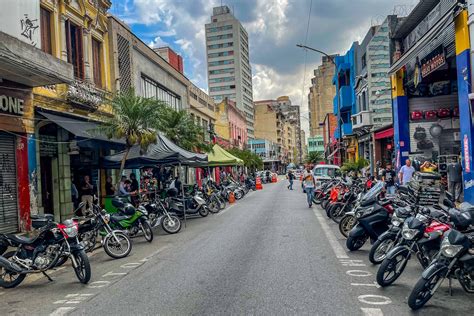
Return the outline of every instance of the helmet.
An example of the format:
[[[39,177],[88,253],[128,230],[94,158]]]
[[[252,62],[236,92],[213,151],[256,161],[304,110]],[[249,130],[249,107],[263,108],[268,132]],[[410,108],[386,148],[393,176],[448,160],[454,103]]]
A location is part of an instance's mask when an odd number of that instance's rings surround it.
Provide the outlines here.
[[[136,211],[135,207],[131,204],[127,203],[124,208],[122,212],[125,215],[129,216],[134,215]]]
[[[125,205],[125,204],[120,198],[116,197],[112,199],[112,204],[115,208],[119,209],[123,209]]]
[[[175,188],[169,188],[166,193],[167,197],[176,197],[178,194],[178,190]]]

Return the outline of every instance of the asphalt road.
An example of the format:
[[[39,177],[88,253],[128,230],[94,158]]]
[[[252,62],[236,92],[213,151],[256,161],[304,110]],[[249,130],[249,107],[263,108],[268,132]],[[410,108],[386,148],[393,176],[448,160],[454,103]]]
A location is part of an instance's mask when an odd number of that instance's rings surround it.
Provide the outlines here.
[[[137,239],[131,257],[121,260],[111,260],[100,250],[91,259],[93,270],[92,283],[86,286],[77,283],[71,270],[67,267],[54,276],[56,282],[50,283],[43,279],[35,280],[12,290],[0,290],[0,314],[79,315],[220,315],[239,314],[262,315],[411,315],[406,303],[406,297],[422,271],[412,261],[398,284],[387,289],[378,289],[374,283],[376,270],[367,259],[369,244],[356,253],[347,253],[336,226],[328,220],[319,208],[309,209],[296,181],[294,192],[287,190],[283,180],[276,184],[266,184],[263,191],[253,192],[218,215],[189,220],[186,229],[176,235],[167,235],[159,231],[152,245]],[[456,286],[452,297],[447,296],[447,287],[443,286],[420,315],[467,315],[474,310],[474,301]]]

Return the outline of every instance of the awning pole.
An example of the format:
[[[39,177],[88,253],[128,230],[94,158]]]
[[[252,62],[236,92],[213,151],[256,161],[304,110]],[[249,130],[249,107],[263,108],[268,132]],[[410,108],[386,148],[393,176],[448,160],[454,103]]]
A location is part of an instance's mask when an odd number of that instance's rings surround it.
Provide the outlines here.
[[[183,181],[182,182],[180,178],[180,180],[182,193],[183,204],[184,208],[184,225],[186,228],[186,211],[187,207],[186,206],[185,195]],[[181,172],[181,163],[179,163],[179,176]]]

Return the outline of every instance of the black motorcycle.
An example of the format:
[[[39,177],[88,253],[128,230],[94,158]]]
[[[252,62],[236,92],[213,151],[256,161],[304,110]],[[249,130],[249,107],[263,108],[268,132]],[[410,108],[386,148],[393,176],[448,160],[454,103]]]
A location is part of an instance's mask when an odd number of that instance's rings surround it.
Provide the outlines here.
[[[161,201],[159,197],[156,194],[154,200],[149,202],[141,203],[139,207],[144,207],[148,213],[148,217],[153,228],[161,224],[162,229],[169,234],[174,234],[180,231],[182,226],[181,221],[177,215],[173,212],[169,211],[164,201]]]
[[[389,229],[380,235],[375,243],[373,244],[369,253],[369,261],[373,264],[380,264],[385,258],[388,252],[399,242],[402,237],[402,227],[406,219],[415,214],[415,210],[410,207],[400,207],[395,209],[395,211],[391,218],[391,225]]]
[[[46,273],[46,271],[54,268],[63,263],[70,258],[72,262],[72,266],[79,281],[84,284],[88,283],[91,277],[91,269],[89,260],[84,250],[84,248],[78,240],[78,226],[76,222],[72,220],[67,220],[62,223],[57,223],[53,222],[53,216],[48,215],[33,218],[33,226],[38,229],[37,236],[31,238],[12,234],[0,234],[0,286],[4,288],[12,288],[18,286],[25,278],[27,274],[34,273],[43,273],[51,282],[52,280]],[[10,246],[16,249],[5,253]]]
[[[351,252],[361,248],[369,238],[375,242],[381,234],[389,229],[390,210],[392,201],[386,200],[379,200],[378,198],[383,189],[383,182],[378,182],[372,189],[367,192],[362,199],[358,208],[355,212],[355,216],[357,223],[351,230],[346,241],[346,246]]]
[[[330,209],[328,210],[329,216],[335,223],[339,224],[340,221],[344,216],[347,212],[351,211],[356,203],[356,201],[362,199],[362,190],[358,186],[350,187],[350,190],[343,195],[342,200],[335,203],[331,205]]]

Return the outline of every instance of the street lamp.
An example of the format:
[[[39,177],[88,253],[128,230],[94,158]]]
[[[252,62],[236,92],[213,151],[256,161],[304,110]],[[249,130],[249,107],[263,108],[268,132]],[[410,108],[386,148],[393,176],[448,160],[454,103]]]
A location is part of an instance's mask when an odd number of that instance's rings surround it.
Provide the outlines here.
[[[338,150],[341,163],[342,164],[343,159],[341,150],[342,144],[342,132],[341,115],[339,97],[339,87],[337,83],[336,88],[337,103],[338,111],[338,115],[339,135],[340,139],[338,143]],[[304,45],[300,44],[296,44],[296,46],[305,49],[311,50],[321,54],[327,57],[336,68],[336,66],[336,64],[333,57],[326,53],[320,50]],[[337,69],[336,69],[336,73],[337,73]]]

